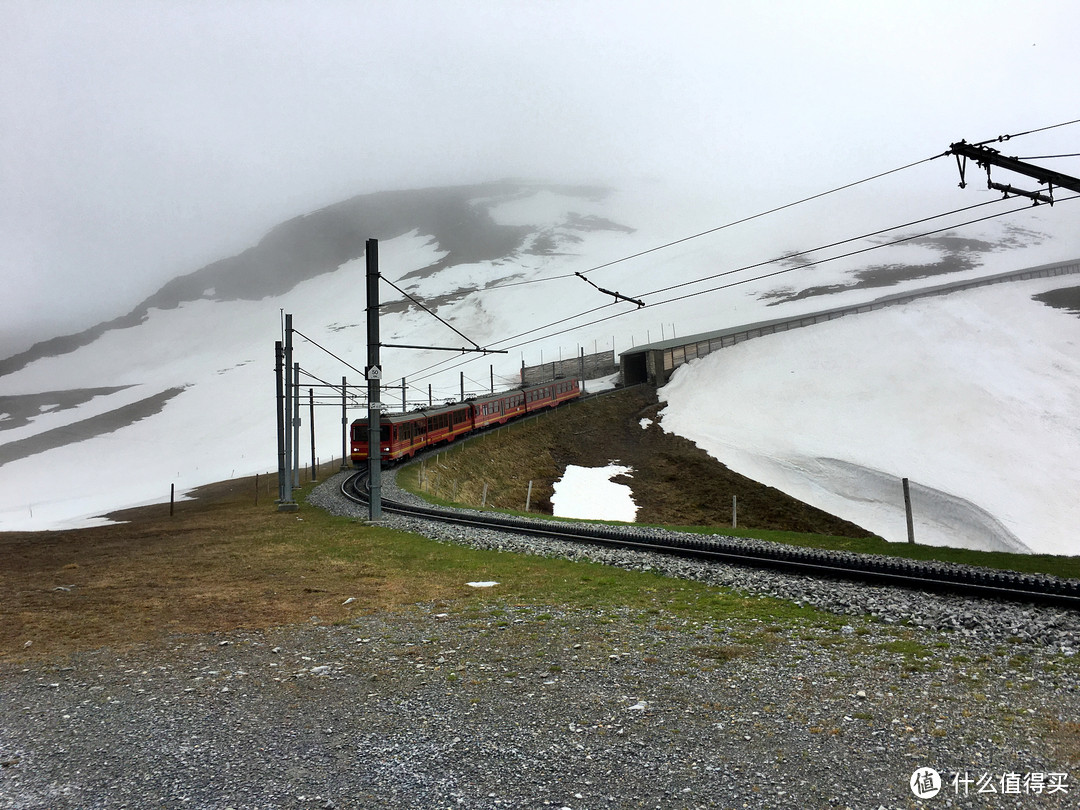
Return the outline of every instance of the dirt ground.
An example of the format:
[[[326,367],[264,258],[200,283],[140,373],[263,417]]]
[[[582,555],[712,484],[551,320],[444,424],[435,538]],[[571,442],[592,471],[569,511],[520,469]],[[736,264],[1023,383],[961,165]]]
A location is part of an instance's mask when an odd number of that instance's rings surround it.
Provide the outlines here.
[[[264,492],[257,507],[253,478],[201,487],[190,501],[178,502],[171,518],[168,504],[137,508],[110,516],[124,523],[71,531],[0,534],[0,660],[27,659],[142,640],[163,632],[206,632],[242,627],[262,627],[301,621],[331,605],[345,585],[324,562],[303,553],[303,525],[294,514],[278,513]]]

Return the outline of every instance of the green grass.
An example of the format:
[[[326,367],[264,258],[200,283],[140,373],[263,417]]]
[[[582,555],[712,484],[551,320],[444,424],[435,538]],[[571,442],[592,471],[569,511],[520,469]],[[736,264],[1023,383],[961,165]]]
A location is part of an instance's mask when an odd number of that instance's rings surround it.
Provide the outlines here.
[[[664,615],[704,623],[750,622],[755,629],[760,623],[776,631],[799,623],[834,631],[847,620],[821,611],[772,598],[748,598],[724,588],[670,578],[654,572],[630,571],[602,564],[479,549],[431,540],[421,536],[375,526],[359,526],[357,520],[334,516],[305,504],[301,511],[303,531],[270,541],[283,544],[323,569],[333,569],[337,580],[376,577],[381,583],[393,584],[393,593],[368,605],[385,607],[418,601],[454,601],[462,611],[474,605],[490,609],[504,603],[639,612],[657,619]],[[476,580],[491,580],[501,583],[492,589],[472,589],[464,583]],[[541,611],[541,616],[549,620],[552,614]]]

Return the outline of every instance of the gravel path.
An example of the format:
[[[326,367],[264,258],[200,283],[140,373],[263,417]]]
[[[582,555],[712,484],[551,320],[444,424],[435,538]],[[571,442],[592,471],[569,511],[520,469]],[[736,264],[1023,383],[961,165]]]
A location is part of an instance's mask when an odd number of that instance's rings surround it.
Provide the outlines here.
[[[1074,649],[1075,618],[1048,611],[994,606],[887,592],[864,596],[845,590],[833,606],[849,618],[784,627],[736,620],[722,626],[695,625],[663,613],[573,611],[554,605],[418,606],[398,613],[367,616],[337,627],[318,621],[264,631],[173,637],[123,651],[98,650],[39,665],[0,667],[0,808],[573,808],[738,808],[1077,807],[1080,803],[1080,673]],[[796,587],[805,603],[824,599],[813,585],[774,575],[741,581],[748,593]],[[936,798],[917,799],[908,780],[926,766],[939,770],[944,784]],[[917,626],[924,616],[953,615],[966,610],[974,625],[950,631]],[[675,563],[636,556],[612,562],[635,567]],[[723,580],[736,574],[715,569],[682,574]],[[483,544],[519,541],[470,535],[458,541]],[[336,509],[332,484],[316,497]],[[877,604],[880,622],[856,614]]]

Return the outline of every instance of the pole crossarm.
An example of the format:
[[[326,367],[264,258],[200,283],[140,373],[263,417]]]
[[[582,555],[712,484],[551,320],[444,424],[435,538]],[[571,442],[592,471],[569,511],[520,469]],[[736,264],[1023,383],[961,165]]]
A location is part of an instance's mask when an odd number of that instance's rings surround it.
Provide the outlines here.
[[[498,350],[488,349],[477,346],[475,348],[455,347],[445,347],[399,344],[379,343],[380,347],[385,348],[393,348],[444,351],[467,353],[467,352],[487,354],[502,353],[508,353],[508,350]]]
[[[963,140],[950,145],[949,153],[956,156],[961,179],[960,188],[966,187],[964,160],[969,158],[975,161],[977,165],[986,169],[989,188],[1001,191],[1007,195],[1014,194],[1031,198],[1035,204],[1046,202],[1053,204],[1053,190],[1054,186],[1080,193],[1080,179],[1056,171],[1031,164],[1014,157],[1004,156],[997,150],[981,144],[970,144]],[[1048,187],[1046,194],[1036,191],[1028,191],[989,181],[991,165],[1029,177]]]

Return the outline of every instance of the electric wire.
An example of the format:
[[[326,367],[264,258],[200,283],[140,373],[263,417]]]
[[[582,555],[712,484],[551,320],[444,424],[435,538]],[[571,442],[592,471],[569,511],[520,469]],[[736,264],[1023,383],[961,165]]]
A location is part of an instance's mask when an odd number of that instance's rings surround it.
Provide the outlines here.
[[[989,205],[999,204],[1002,200],[998,198],[911,221],[900,225],[892,226],[805,250],[797,251],[778,257],[692,280],[675,284],[638,294],[641,297],[653,295],[719,278],[763,266],[792,259],[876,236],[893,231]]]
[[[949,151],[929,157],[852,182],[834,188],[796,201],[767,210],[685,237],[584,270],[575,275],[583,275],[633,259],[643,256],[713,233],[769,215],[884,177],[931,161],[950,154]]]
[[[764,279],[909,241],[1007,214],[1027,210],[1031,206],[1025,206],[966,222],[952,225],[819,260],[809,262],[707,289],[648,304],[649,307],[655,307],[736,286]],[[505,345],[510,342],[614,306],[616,302],[610,302],[604,305],[556,320],[494,342],[491,346],[503,346],[508,351],[592,326],[638,311],[638,308],[628,309],[599,318],[574,325],[571,329],[559,330]],[[447,358],[413,372],[413,378],[425,379],[435,374],[450,371],[470,362],[475,358]],[[687,282],[657,291],[651,294],[657,294],[677,287],[686,286],[760,266],[772,264],[787,257],[781,257],[705,278]],[[916,221],[926,221],[1000,202],[999,198]],[[829,246],[801,251],[792,255],[805,255]],[[871,234],[875,235],[907,226],[900,225]],[[843,240],[839,245],[852,240]]]
[[[657,252],[682,243],[806,203],[931,161],[952,153],[947,151],[780,206],[604,263],[580,272],[488,286],[485,290],[536,283],[577,276],[591,284],[584,274]],[[653,303],[648,306],[659,306],[817,265],[983,221],[1019,211],[1024,209],[1012,209],[985,217],[884,243],[844,254],[795,266]],[[814,252],[923,222],[976,208],[999,200],[974,205],[863,235],[729,271],[644,293],[638,297],[657,294]],[[516,334],[490,344],[498,346],[614,306],[617,302],[613,301]],[[477,344],[392,282],[383,278],[392,287],[479,348]],[[982,143],[990,143],[1078,123],[1078,119],[1000,137]],[[412,379],[424,379],[434,375],[435,371],[454,359],[447,358],[415,371]],[[506,346],[507,351],[572,331],[567,328]],[[351,369],[363,375],[361,371],[302,333],[294,329],[297,334]],[[575,331],[630,313],[634,308],[573,326]],[[476,358],[467,358],[441,371],[448,371],[472,361]]]
[[[1003,135],[978,143],[972,145],[977,146],[983,146],[991,143],[1008,141],[1014,138],[1045,131],[1075,124],[1080,123],[1080,118],[1075,120],[1063,122],[1014,134]]]
[[[381,279],[422,309],[448,327],[458,335],[471,343],[477,349],[481,348],[477,343],[460,331],[421,302],[408,293],[403,290],[391,281],[380,275]]]
[[[906,236],[884,243],[791,267],[746,279],[742,279],[707,289],[674,297],[650,304],[651,307],[656,307],[752,282],[762,280],[796,270],[807,268],[856,255],[934,235],[958,228],[1029,210],[1033,206],[1025,205],[1020,208],[1015,208],[1002,211],[955,225],[951,225],[925,232]],[[1080,199],[1080,194],[1072,197],[1057,200],[1058,203]]]
[[[298,330],[294,327],[292,331],[296,334],[324,352],[359,374],[366,379],[365,373],[337,355],[324,347]]]
[[[1074,153],[1070,154],[1046,155],[1020,157],[1014,159],[1018,160],[1041,160],[1065,158],[1069,158],[1080,157],[1080,153]]]
[[[494,284],[484,287],[482,291],[486,291],[568,278],[578,277],[586,281],[585,275],[592,272],[647,255],[778,212],[911,168],[947,155],[949,151],[929,157],[821,192],[808,197],[736,220],[635,253],[594,266],[580,272],[561,274],[534,279]]]
[[[948,151],[913,162],[783,205],[642,251],[592,267],[584,271],[536,279],[529,282],[514,282],[504,285],[493,285],[485,287],[483,291],[494,289],[504,286],[516,286],[520,284],[554,280],[569,277],[578,277],[595,287],[592,281],[585,278],[585,274],[643,256],[777,212],[911,168],[947,155]],[[490,344],[490,346],[497,346],[509,340],[514,340],[573,319],[582,317],[616,303],[618,299],[604,305],[549,323]],[[456,358],[445,358],[416,371],[413,376],[423,375],[449,363]],[[598,323],[609,318],[605,318],[590,323]],[[526,344],[515,344],[511,348]],[[454,365],[444,371],[458,367]],[[643,306],[639,301],[637,306]]]
[[[797,270],[815,266],[851,256],[861,254],[943,232],[996,218],[1029,210],[1032,206],[1026,205],[1020,208],[1009,209],[962,223],[903,237],[898,239],[839,255],[822,259],[729,283],[651,303],[647,306],[653,308],[757,281],[763,280]],[[583,329],[637,311],[636,309],[628,309],[621,312],[580,324],[575,325],[574,330]],[[572,330],[559,330],[506,347],[512,349],[565,334]],[[1058,203],[1080,199],[1080,195],[1057,200]]]

